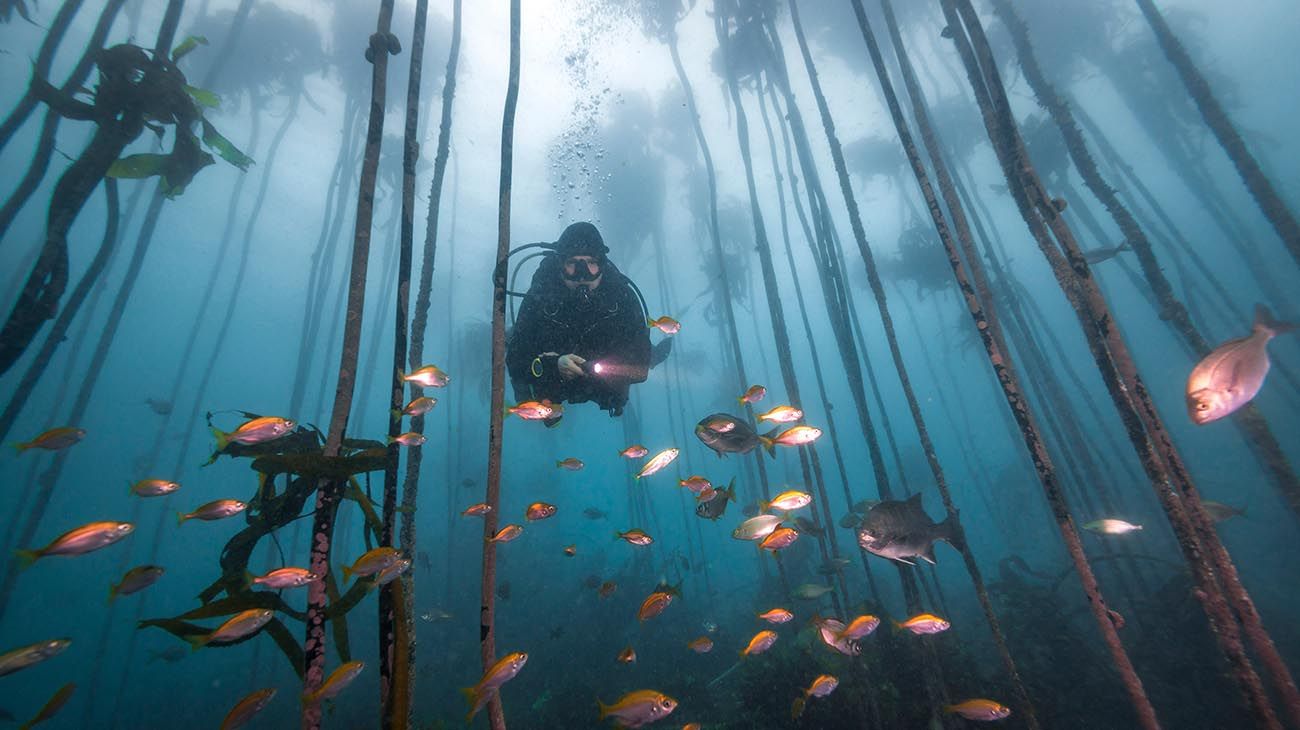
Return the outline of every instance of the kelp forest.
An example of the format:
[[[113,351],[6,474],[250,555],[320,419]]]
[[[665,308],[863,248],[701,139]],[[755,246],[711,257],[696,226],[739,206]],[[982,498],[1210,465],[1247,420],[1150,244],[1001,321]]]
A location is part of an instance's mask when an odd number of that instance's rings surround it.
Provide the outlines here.
[[[1300,13],[1284,0],[1260,0],[1247,9],[1206,0],[432,0],[0,0],[0,441],[0,709],[0,727],[129,728],[819,728],[1299,728],[1300,437],[1300,148],[1289,125],[1300,112]]]

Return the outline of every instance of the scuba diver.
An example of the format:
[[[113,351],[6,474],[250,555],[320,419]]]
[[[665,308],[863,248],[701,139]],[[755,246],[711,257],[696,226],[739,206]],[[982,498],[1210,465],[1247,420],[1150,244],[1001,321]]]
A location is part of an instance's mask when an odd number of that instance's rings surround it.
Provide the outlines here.
[[[506,363],[517,401],[547,400],[553,403],[593,401],[613,417],[620,416],[628,399],[630,384],[645,382],[652,360],[652,350],[644,311],[635,285],[605,256],[609,251],[596,227],[587,221],[569,224],[555,244],[542,246],[554,251],[543,256],[507,341]],[[554,426],[561,418],[560,414],[544,420],[547,426]],[[660,349],[656,346],[655,359],[662,360]]]

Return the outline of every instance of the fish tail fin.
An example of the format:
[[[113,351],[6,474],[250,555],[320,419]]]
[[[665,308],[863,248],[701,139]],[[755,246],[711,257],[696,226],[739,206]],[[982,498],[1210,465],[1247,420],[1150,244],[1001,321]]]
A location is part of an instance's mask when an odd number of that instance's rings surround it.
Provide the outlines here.
[[[15,551],[15,555],[19,563],[19,569],[23,570],[34,564],[41,556],[40,551],[36,550],[29,550],[21,549]]]
[[[723,491],[726,495],[727,500],[732,502],[736,502],[736,498],[735,494],[734,483],[735,480],[734,477],[729,481],[728,487]]]
[[[226,433],[215,427],[210,426],[210,430],[216,440],[216,447],[215,452],[219,453],[225,450],[229,444],[230,434]]]
[[[1253,328],[1257,331],[1262,329],[1273,336],[1290,332],[1300,329],[1300,323],[1287,322],[1277,320],[1269,309],[1264,304],[1257,304],[1255,310],[1255,318]]]
[[[797,720],[802,715],[805,705],[806,700],[801,697],[795,699],[792,704],[791,713],[791,720]]]
[[[25,451],[30,449],[31,445],[29,443],[19,442],[14,442],[10,445],[12,445],[16,452],[20,454]]]
[[[118,596],[117,585],[115,584],[110,584],[108,592],[107,605],[111,605]]]
[[[390,409],[390,414],[393,420],[399,420],[403,415],[402,411],[396,408]]]
[[[344,583],[347,583],[350,579],[353,573],[353,572],[350,566],[344,566],[342,569],[342,575]]]
[[[245,569],[243,579],[243,584],[245,588],[250,589],[254,586],[254,577],[252,573],[246,570]]]
[[[609,714],[610,709],[611,711],[611,706],[605,704],[598,699],[597,702],[599,713],[598,720],[604,720]]]
[[[942,709],[943,714],[952,714],[956,712],[956,706],[951,704],[947,704]]]
[[[194,652],[199,650],[207,644],[209,639],[207,634],[201,634],[185,637],[185,639],[191,646],[191,651]],[[304,697],[304,701],[306,701],[307,696],[305,692]]]
[[[770,457],[775,458],[775,453],[776,439],[780,430],[780,426],[778,425],[765,434],[759,436],[759,440],[767,452]]]
[[[404,382],[406,377],[400,367],[395,369],[396,378],[400,381]]]
[[[964,552],[966,548],[964,533],[958,521],[958,513],[954,512],[939,525],[939,532],[940,538],[946,541],[955,548],[960,551]]]
[[[186,521],[186,517],[184,513],[178,510],[177,515],[177,525],[180,526]]]

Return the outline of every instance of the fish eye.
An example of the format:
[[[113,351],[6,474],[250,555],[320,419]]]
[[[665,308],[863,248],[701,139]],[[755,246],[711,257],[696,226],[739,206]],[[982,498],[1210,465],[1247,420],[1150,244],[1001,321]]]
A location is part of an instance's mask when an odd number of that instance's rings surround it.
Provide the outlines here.
[[[1210,407],[1210,403],[1203,401],[1201,401],[1196,404],[1197,411],[1207,411]]]

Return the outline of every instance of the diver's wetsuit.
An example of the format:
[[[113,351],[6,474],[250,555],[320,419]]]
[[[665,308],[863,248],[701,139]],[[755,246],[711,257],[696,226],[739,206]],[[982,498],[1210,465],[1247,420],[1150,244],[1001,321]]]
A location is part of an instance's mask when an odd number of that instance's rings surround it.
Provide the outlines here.
[[[640,303],[628,279],[606,260],[602,282],[585,298],[565,286],[560,275],[561,257],[550,255],[543,258],[508,339],[506,361],[517,399],[577,403],[593,401],[616,417],[626,403],[630,384],[646,381],[652,347]],[[542,356],[547,352],[562,355],[572,353],[587,360],[588,374],[565,381],[559,376],[555,357]],[[599,375],[591,371],[596,362],[602,366]]]

